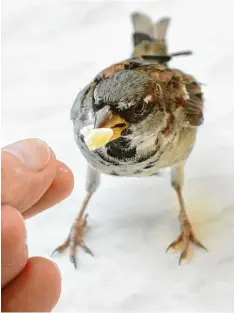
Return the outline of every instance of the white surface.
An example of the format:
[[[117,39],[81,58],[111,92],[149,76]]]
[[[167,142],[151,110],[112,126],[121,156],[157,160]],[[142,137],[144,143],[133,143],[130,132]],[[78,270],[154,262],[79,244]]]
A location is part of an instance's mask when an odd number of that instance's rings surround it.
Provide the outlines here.
[[[62,271],[63,279],[62,296],[54,311],[79,312],[131,312],[135,311],[202,312],[233,312],[234,304],[234,134],[234,52],[233,29],[234,25],[232,1],[155,1],[150,3],[92,2],[84,3],[73,0],[3,0],[3,144],[29,137],[40,137],[49,143],[58,157],[69,165],[74,172],[76,184],[73,194],[61,204],[28,222],[28,238],[31,255],[49,256],[52,250],[65,239],[84,195],[85,163],[73,139],[72,124],[69,118],[69,111],[77,92],[103,68],[130,55],[132,27],[128,14],[137,9],[149,14],[155,19],[164,15],[172,16],[172,21],[168,35],[170,52],[185,49],[194,50],[194,56],[177,58],[170,64],[194,75],[205,84],[206,107],[205,124],[200,130],[196,146],[186,166],[186,186],[184,192],[190,216],[199,237],[209,250],[209,254],[194,248],[193,261],[179,268],[177,252],[165,254],[165,248],[178,235],[177,204],[175,196],[170,187],[168,172],[163,177],[134,179],[103,177],[103,183],[88,208],[90,229],[86,242],[96,255],[92,258],[79,249],[79,270],[75,271],[68,258],[68,253],[54,258]]]

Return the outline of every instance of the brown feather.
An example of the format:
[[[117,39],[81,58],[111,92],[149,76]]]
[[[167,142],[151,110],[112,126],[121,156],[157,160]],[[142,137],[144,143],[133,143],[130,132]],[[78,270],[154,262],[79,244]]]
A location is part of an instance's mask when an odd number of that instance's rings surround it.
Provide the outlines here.
[[[137,58],[131,59],[115,64],[103,70],[98,76],[102,79],[106,79],[117,72],[125,70],[131,70],[144,73],[148,75],[152,79],[152,83],[146,91],[147,95],[151,96],[151,102],[159,107],[163,105],[165,110],[172,115],[178,108],[181,108],[187,122],[192,127],[201,125],[203,121],[203,94],[200,85],[193,76],[184,73],[178,70],[169,68],[165,65],[157,63],[151,64],[153,63],[148,62],[141,57]],[[170,127],[166,126],[165,133],[168,133]],[[171,123],[173,118],[168,119],[168,125]]]

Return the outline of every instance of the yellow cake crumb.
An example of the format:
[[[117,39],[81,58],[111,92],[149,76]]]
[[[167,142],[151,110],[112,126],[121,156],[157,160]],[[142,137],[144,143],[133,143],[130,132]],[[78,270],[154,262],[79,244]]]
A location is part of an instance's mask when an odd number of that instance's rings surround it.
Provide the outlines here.
[[[113,135],[113,130],[110,128],[105,128],[95,129],[91,126],[85,126],[81,131],[81,132],[84,136],[84,139],[86,144],[90,151],[92,151],[105,146],[110,140]]]

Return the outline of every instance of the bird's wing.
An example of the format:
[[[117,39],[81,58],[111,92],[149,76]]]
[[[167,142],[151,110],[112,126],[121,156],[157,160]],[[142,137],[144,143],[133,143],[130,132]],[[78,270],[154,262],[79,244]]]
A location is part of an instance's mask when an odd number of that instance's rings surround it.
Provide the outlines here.
[[[204,100],[203,93],[201,88],[201,84],[198,83],[194,77],[189,75],[183,74],[182,77],[186,92],[187,92],[187,98],[185,102],[185,108],[188,122],[193,126],[200,126],[203,122],[203,118]]]

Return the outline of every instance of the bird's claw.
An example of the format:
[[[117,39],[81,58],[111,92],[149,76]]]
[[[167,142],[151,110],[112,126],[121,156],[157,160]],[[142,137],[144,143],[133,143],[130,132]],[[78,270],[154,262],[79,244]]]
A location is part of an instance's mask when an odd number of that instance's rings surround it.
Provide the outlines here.
[[[77,269],[77,265],[76,258],[74,255],[70,255],[70,260],[72,264],[73,262],[75,269]]]
[[[195,236],[190,226],[186,230],[182,230],[181,234],[178,237],[175,241],[174,241],[167,247],[166,252],[167,252],[171,249],[175,249],[179,246],[177,245],[183,244],[183,249],[179,259],[179,265],[181,265],[182,261],[187,259],[188,255],[188,250],[191,242],[192,243],[205,251],[209,251],[208,250]]]
[[[83,219],[77,220],[73,225],[70,232],[68,237],[65,242],[54,250],[51,256],[52,256],[56,253],[61,253],[66,250],[65,249],[69,247],[70,253],[70,259],[71,263],[73,263],[75,268],[77,268],[76,253],[77,246],[79,246],[88,254],[92,256],[94,256],[92,252],[85,244],[83,240],[84,235],[85,233],[85,229],[87,224],[87,220],[88,214],[86,214]]]
[[[82,247],[84,251],[88,254],[92,256],[94,256],[93,252],[84,244],[83,243]]]
[[[53,257],[58,251],[59,253],[59,247],[57,248],[51,253],[51,257]]]

